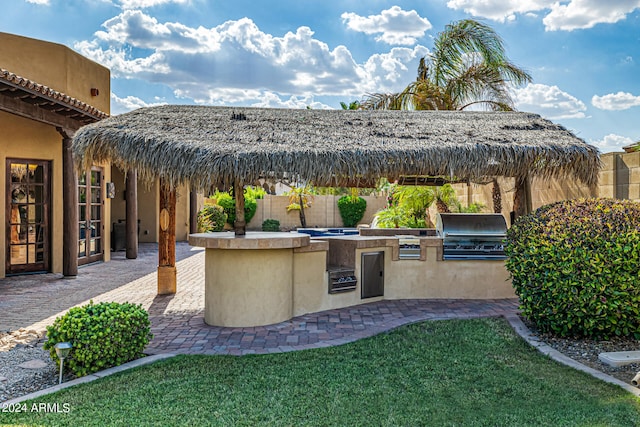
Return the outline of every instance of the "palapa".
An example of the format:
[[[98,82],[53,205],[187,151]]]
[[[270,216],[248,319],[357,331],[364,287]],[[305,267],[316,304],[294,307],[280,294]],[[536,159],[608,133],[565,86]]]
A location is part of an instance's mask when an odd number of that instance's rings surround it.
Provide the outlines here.
[[[398,177],[408,175],[454,177],[459,180],[482,181],[498,176],[521,177],[528,175],[546,178],[574,178],[590,186],[596,185],[600,166],[599,151],[563,127],[534,114],[519,112],[431,111],[362,111],[270,109],[231,107],[165,105],[139,109],[82,127],[75,135],[72,147],[75,158],[81,168],[96,162],[110,162],[124,170],[136,169],[142,179],[161,178],[172,186],[188,182],[193,188],[207,189],[213,186],[230,188],[239,183],[252,184],[260,178],[304,181],[323,186],[369,183],[381,177]]]
[[[357,186],[362,183],[369,184],[382,177],[421,176],[451,177],[457,180],[482,181],[498,176],[516,177],[516,196],[521,196],[529,175],[547,178],[572,177],[590,186],[595,185],[600,167],[599,152],[564,128],[534,114],[514,112],[297,110],[168,105],[140,109],[82,127],[74,136],[72,150],[79,168],[85,168],[95,162],[109,162],[125,171],[134,169],[143,180],[160,179],[161,195],[175,203],[175,186],[187,182],[192,189],[233,188],[236,194],[236,236],[245,235],[243,185],[255,183],[259,179],[304,181],[320,186]],[[170,228],[159,234],[159,250],[158,293],[174,293],[176,284],[175,251],[168,236],[176,232]]]

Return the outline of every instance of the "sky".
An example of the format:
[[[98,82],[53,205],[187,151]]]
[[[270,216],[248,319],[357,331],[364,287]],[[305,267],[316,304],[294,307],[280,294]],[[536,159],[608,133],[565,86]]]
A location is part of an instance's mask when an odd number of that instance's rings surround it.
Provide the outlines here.
[[[533,83],[514,89],[516,109],[536,113],[565,127],[605,154],[640,140],[640,0],[330,0],[14,0],[0,15],[0,31],[62,44],[111,69],[111,114],[119,114],[140,107],[164,104],[187,104],[289,108],[340,108],[340,102],[350,103],[372,93],[398,92],[416,78],[419,59],[430,54],[435,36],[452,22],[471,18],[489,25],[503,38],[509,59],[532,75]]]

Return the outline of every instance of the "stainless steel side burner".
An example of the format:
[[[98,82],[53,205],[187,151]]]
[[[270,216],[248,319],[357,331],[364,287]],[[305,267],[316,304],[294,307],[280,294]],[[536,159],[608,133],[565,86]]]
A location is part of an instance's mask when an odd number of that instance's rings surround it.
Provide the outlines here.
[[[417,236],[411,235],[397,235],[399,242],[399,248],[398,259],[420,259],[420,240]]]

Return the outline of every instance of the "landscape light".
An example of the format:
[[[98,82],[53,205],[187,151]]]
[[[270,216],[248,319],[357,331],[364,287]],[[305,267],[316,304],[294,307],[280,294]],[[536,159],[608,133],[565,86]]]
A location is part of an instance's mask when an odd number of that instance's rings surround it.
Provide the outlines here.
[[[60,360],[60,364],[59,383],[60,384],[62,383],[64,359],[68,356],[73,344],[69,342],[61,342],[54,345],[54,347],[57,355]]]

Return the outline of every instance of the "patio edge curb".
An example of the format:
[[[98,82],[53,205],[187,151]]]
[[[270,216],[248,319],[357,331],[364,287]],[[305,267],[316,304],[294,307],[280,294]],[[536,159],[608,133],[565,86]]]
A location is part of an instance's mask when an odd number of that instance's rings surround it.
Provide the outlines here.
[[[640,389],[602,372],[587,366],[568,357],[544,343],[534,336],[531,332],[517,315],[504,315],[504,317],[509,323],[516,333],[520,336],[530,345],[543,354],[558,362],[575,369],[586,373],[596,378],[611,384],[617,385],[634,395],[640,398]]]
[[[76,385],[89,382],[124,371],[149,364],[176,356],[178,354],[170,353],[164,353],[145,357],[128,362],[118,366],[107,369],[57,385],[9,400],[3,402],[2,404],[8,406],[44,396]]]

